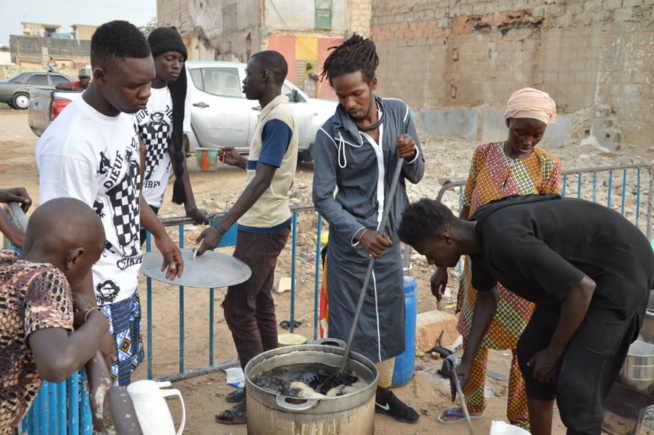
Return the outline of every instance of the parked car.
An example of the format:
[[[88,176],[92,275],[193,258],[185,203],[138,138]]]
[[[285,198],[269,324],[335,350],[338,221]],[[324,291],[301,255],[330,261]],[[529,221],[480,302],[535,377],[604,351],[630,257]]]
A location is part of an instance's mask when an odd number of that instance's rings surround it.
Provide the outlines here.
[[[71,101],[80,96],[82,92],[78,91],[53,90],[47,89],[33,89],[30,95],[29,102],[28,119],[28,123],[34,134],[40,137],[48,126]]]
[[[192,115],[191,119],[192,133],[188,138],[192,150],[198,147],[234,147],[240,153],[245,154],[249,152],[249,146],[260,109],[258,101],[247,100],[242,91],[242,82],[245,77],[245,63],[218,61],[187,61],[186,65],[190,78],[189,88],[192,93]],[[299,136],[300,161],[312,161],[315,138],[318,130],[327,119],[335,113],[337,102],[328,100],[311,98],[287,79],[282,88],[282,93],[288,96],[294,113]]]
[[[257,101],[247,100],[242,92],[242,81],[245,76],[245,63],[215,61],[187,61],[186,65],[189,73],[189,90],[192,100],[191,125],[193,130],[189,135],[189,144],[192,151],[198,148],[234,147],[240,153],[247,155],[260,108]],[[294,112],[299,135],[299,156],[301,161],[313,161],[313,147],[318,129],[336,111],[337,101],[310,98],[296,86],[287,80],[282,87],[282,93],[288,96]],[[28,121],[33,132],[39,137],[51,122],[71,100],[80,96],[79,92],[40,90],[34,90],[30,99]]]
[[[29,105],[30,93],[37,89],[48,89],[53,90],[57,84],[71,82],[69,78],[60,73],[34,72],[24,72],[15,75],[8,79],[0,82],[0,101],[8,104],[13,108],[23,110],[27,109]]]

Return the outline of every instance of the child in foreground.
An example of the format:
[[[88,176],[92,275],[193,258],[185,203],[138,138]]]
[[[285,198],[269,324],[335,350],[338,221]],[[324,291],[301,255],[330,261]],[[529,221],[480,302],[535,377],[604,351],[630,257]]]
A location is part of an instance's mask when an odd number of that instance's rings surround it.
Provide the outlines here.
[[[75,287],[88,275],[104,249],[105,239],[103,227],[99,218],[93,210],[82,202],[71,198],[59,198],[40,206],[30,218],[22,254],[6,251],[0,251],[0,434],[13,433],[31,406],[43,381],[62,382],[96,356],[101,336],[108,330],[107,318],[96,308],[90,308],[74,314],[71,287]]]

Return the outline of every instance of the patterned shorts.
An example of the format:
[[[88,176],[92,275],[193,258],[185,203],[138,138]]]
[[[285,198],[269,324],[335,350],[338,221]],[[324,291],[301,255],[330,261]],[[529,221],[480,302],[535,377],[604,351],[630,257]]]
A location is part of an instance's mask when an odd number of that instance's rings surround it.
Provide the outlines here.
[[[110,368],[112,380],[116,386],[121,386],[125,387],[129,385],[131,381],[131,375],[144,358],[144,349],[141,334],[141,310],[139,298],[137,290],[133,296],[117,303],[102,306],[102,311],[110,320],[110,332],[114,338],[116,346],[117,361],[113,362]]]

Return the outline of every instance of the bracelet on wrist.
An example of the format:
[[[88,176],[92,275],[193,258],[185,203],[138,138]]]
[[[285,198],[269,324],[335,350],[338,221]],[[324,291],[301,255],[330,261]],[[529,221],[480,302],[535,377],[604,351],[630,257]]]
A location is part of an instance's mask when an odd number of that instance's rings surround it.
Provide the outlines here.
[[[86,311],[84,318],[84,322],[86,323],[89,315],[92,311],[97,310],[97,311],[101,311],[101,308],[98,306],[94,307],[93,307]]]

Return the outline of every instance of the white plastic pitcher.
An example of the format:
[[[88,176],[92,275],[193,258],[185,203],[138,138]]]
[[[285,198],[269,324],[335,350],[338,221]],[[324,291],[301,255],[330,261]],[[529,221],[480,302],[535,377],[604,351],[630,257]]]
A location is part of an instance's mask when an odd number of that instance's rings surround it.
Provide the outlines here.
[[[176,389],[163,389],[171,386],[171,382],[158,382],[150,380],[142,380],[131,383],[127,388],[127,391],[133,401],[139,423],[144,435],[182,435],[185,425],[185,406],[181,393]],[[182,406],[182,416],[179,428],[176,433],[171,413],[164,398],[170,396],[178,396]]]
[[[492,421],[490,435],[529,435],[529,432],[521,428],[516,426],[510,425],[502,421]]]

